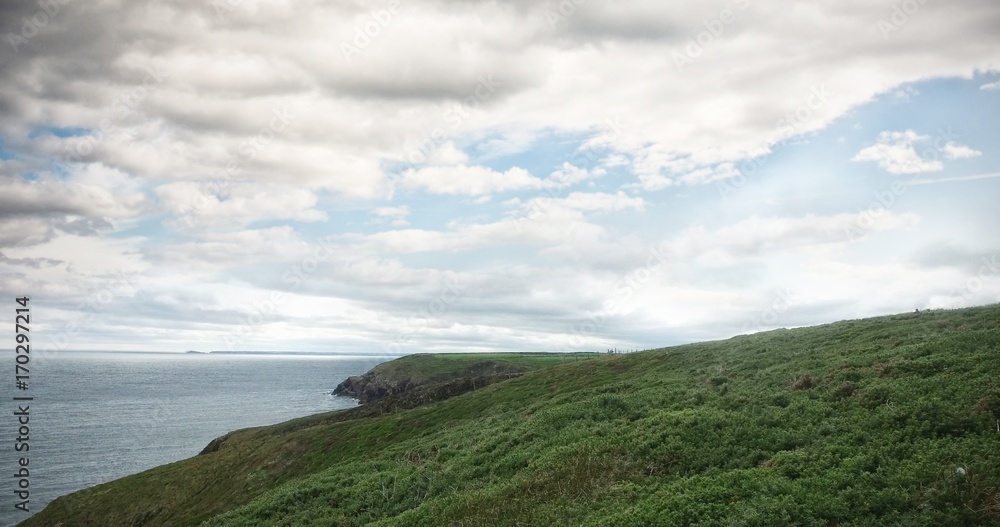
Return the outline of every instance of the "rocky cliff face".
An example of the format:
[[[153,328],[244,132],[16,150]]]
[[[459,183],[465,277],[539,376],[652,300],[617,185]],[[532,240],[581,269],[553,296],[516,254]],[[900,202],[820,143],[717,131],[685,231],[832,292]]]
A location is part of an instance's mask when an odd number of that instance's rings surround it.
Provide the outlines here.
[[[353,376],[340,383],[333,392],[334,395],[348,396],[356,399],[363,404],[380,398],[405,392],[417,386],[409,378],[405,379],[389,380],[383,377],[377,372],[373,370],[359,376]]]
[[[363,404],[383,398],[426,389],[441,386],[444,393],[449,393],[459,386],[468,386],[470,390],[501,380],[523,374],[528,368],[524,366],[498,361],[486,360],[472,365],[456,375],[435,377],[419,382],[409,377],[387,378],[374,369],[362,375],[350,377],[338,385],[332,394],[353,397]]]

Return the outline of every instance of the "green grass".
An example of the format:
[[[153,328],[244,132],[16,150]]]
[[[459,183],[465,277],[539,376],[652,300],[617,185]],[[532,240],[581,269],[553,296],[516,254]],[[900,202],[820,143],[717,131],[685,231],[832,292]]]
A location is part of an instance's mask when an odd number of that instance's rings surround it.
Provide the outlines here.
[[[417,384],[423,384],[437,380],[450,378],[462,374],[471,367],[484,362],[504,363],[523,366],[531,370],[563,363],[595,358],[596,354],[590,353],[575,353],[571,354],[553,353],[462,353],[458,354],[419,354],[411,355],[378,365],[373,370],[388,381],[408,379]]]
[[[455,398],[385,415],[365,417],[359,408],[233,433],[218,451],[85,490],[57,501],[23,525],[61,525],[356,526],[678,525],[699,526],[862,526],[1000,525],[1000,434],[996,430],[1000,395],[1000,305],[951,311],[931,311],[763,333],[726,340],[556,364]]]

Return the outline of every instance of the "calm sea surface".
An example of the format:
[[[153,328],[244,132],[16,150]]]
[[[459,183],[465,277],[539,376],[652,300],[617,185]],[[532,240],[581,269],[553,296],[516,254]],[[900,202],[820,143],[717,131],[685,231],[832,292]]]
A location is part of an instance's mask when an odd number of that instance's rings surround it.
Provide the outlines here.
[[[89,352],[65,352],[32,357],[28,392],[17,392],[12,374],[1,382],[0,423],[0,461],[4,477],[0,479],[0,525],[8,526],[31,516],[14,508],[17,464],[20,454],[13,449],[17,435],[14,396],[28,394],[35,398],[30,404],[30,509],[33,514],[58,496],[160,465],[196,455],[212,439],[234,429],[277,423],[297,417],[355,406],[354,400],[328,395],[347,376],[360,374],[393,357],[343,356],[215,355]],[[5,354],[13,371],[13,352]]]

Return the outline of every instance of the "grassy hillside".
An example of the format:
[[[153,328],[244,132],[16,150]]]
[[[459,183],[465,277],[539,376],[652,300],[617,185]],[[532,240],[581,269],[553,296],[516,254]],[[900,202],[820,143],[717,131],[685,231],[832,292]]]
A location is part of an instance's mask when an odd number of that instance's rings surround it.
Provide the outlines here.
[[[518,376],[532,370],[565,362],[596,358],[595,353],[474,353],[470,354],[427,354],[411,355],[381,364],[362,375],[350,377],[339,384],[333,394],[355,397],[363,404],[388,397],[396,399],[379,405],[392,409],[408,408],[467,392]]]
[[[470,393],[420,407],[379,415],[358,408],[230,434],[217,451],[82,491],[58,500],[23,525],[203,525],[215,526],[316,525],[439,526],[534,525],[861,526],[1000,525],[1000,305],[961,310],[923,312],[737,337],[732,339],[554,365]]]
[[[418,384],[425,384],[439,379],[450,378],[462,374],[478,364],[485,363],[503,363],[525,367],[530,370],[556,365],[561,363],[593,358],[595,354],[521,353],[486,353],[464,354],[422,354],[410,355],[378,365],[371,370],[387,380],[409,379]]]

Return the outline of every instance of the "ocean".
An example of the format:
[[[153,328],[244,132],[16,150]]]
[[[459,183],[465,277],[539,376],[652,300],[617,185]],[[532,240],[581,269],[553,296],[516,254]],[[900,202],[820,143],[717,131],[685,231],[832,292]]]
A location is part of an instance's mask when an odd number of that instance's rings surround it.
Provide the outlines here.
[[[0,478],[0,525],[10,526],[29,517],[58,496],[198,454],[214,438],[236,429],[277,423],[297,417],[356,406],[355,400],[329,395],[339,382],[395,357],[380,356],[243,355],[111,352],[60,352],[33,357],[27,391],[17,391],[12,374],[2,387],[4,406],[0,420],[0,462],[7,477]],[[15,508],[20,455],[29,456],[30,514]],[[29,404],[30,452],[15,452],[18,433],[18,404]],[[25,403],[14,402],[12,397],[29,395],[35,400]],[[10,369],[14,370],[14,353],[8,354]]]

